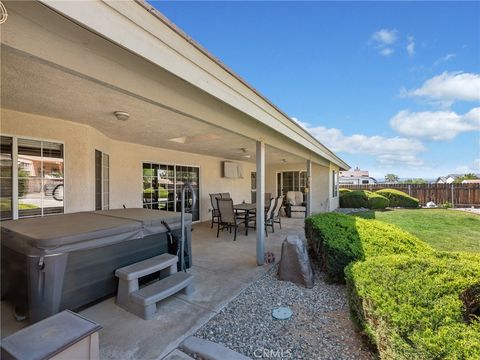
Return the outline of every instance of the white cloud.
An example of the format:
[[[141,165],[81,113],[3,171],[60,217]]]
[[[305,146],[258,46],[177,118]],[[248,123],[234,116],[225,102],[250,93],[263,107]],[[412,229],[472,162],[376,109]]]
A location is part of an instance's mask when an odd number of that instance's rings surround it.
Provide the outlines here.
[[[372,37],[372,40],[380,44],[386,45],[390,45],[396,42],[398,38],[397,33],[398,33],[396,29],[390,30],[386,29],[382,29],[372,34],[371,39]]]
[[[438,66],[440,64],[444,62],[447,62],[455,58],[456,56],[456,54],[454,53],[450,53],[438,59],[434,62],[434,66]]]
[[[425,81],[420,88],[404,92],[405,95],[413,96],[426,97],[434,100],[447,101],[463,100],[466,101],[480,101],[480,75],[474,73],[454,72],[456,73],[443,72],[443,73]]]
[[[480,158],[476,158],[471,164],[458,166],[455,170],[455,173],[465,174],[472,173],[480,173]]]
[[[401,111],[390,120],[391,127],[399,133],[405,136],[435,140],[450,140],[454,138],[461,132],[476,131],[480,130],[480,107],[477,107],[462,115],[460,115],[452,111],[435,111],[413,112],[406,110]]]
[[[412,36],[408,36],[407,40],[407,44],[406,49],[409,56],[413,56],[415,53],[415,44],[414,37]]]
[[[327,128],[320,126],[312,126],[295,118],[292,118],[321,142],[333,151],[354,154],[362,154],[374,156],[380,165],[389,165],[398,164],[414,166],[419,166],[423,164],[423,161],[417,157],[418,153],[425,151],[423,144],[419,140],[396,137],[389,138],[381,136],[369,136],[360,134],[356,134],[347,136],[341,130],[334,128]]]
[[[394,52],[395,51],[391,48],[385,47],[387,48],[384,48],[380,50],[380,54],[383,56],[389,56],[393,54]]]
[[[391,30],[385,29],[381,29],[371,35],[370,43],[373,43],[375,48],[378,50],[380,55],[385,56],[389,56],[393,54],[394,50],[391,46],[398,40],[398,33],[396,29]]]

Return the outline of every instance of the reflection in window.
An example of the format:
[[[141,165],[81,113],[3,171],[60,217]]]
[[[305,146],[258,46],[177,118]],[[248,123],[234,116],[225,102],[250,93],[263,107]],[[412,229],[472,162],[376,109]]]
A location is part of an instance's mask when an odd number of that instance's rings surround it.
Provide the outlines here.
[[[17,161],[18,169],[18,217],[41,216],[50,214],[63,213],[64,209],[64,170],[63,145],[58,143],[26,139],[18,139]]]
[[[198,200],[199,190],[199,167],[180,166],[149,163],[143,163],[143,203],[145,208],[156,209],[175,212],[181,210],[181,193],[182,187],[185,182],[191,182]],[[192,194],[187,190],[186,195],[185,207],[187,212],[191,212],[194,221],[199,220],[199,200],[194,209],[191,208],[192,202]]]
[[[13,157],[13,139],[10,137],[1,136],[0,139],[0,200],[1,220],[12,219],[13,215],[12,199],[13,177],[12,173],[13,169],[12,163]]]

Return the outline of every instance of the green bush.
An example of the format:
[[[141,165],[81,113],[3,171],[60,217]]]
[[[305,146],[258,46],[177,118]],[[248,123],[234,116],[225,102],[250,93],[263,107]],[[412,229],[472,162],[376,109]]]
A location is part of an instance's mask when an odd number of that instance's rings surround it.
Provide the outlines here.
[[[341,196],[346,193],[351,192],[352,190],[345,188],[339,188],[339,192],[340,196]]]
[[[433,251],[429,246],[414,236],[393,225],[387,224],[380,221],[364,219],[338,213],[325,213],[308,217],[305,222],[306,236],[310,246],[318,254],[322,269],[326,272],[329,279],[335,282],[345,282],[344,270],[351,262],[375,256],[395,254],[427,254]]]
[[[454,206],[454,204],[450,202],[447,201],[445,202],[442,204],[441,203],[441,207],[446,209],[453,208]]]
[[[467,289],[479,289],[475,287],[480,278],[480,256],[439,252],[423,256],[394,255],[383,257],[373,257],[361,262],[352,263],[346,270],[349,301],[353,316],[379,350],[380,358],[387,359],[480,359],[480,320],[470,315],[471,322],[464,321],[466,308],[460,296]],[[472,299],[480,299],[478,292]]]
[[[370,209],[384,209],[389,206],[390,202],[389,199],[381,195],[371,192],[368,195],[367,207]]]
[[[437,252],[414,236],[394,226],[375,220],[369,220],[336,213],[326,213],[306,218],[305,230],[309,245],[319,256],[322,268],[333,281],[342,282],[346,279],[350,306],[353,317],[377,348],[381,359],[480,359],[480,254]]]
[[[398,190],[392,189],[383,189],[376,191],[376,193],[385,197],[389,199],[389,206],[392,207],[415,208],[419,208],[419,200],[415,198],[408,195],[408,194]]]
[[[345,192],[340,198],[340,207],[345,208],[360,208],[381,209],[386,208],[389,204],[389,200],[381,195],[365,190],[354,190],[356,191]]]

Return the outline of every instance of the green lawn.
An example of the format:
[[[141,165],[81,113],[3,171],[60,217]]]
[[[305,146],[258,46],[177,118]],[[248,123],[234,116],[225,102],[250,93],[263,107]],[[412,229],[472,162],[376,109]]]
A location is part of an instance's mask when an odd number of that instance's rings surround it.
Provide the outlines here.
[[[369,211],[355,214],[365,218],[372,218],[399,226],[401,228],[417,236],[428,243],[436,249],[447,251],[457,251],[480,252],[480,216],[464,212],[444,209],[398,209],[386,211]]]

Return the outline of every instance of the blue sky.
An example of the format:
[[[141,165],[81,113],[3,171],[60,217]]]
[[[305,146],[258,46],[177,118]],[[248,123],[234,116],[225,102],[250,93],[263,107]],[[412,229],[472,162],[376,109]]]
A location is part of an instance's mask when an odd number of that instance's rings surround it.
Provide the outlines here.
[[[288,114],[299,122],[352,166],[359,166],[379,178],[390,172],[406,177],[421,177],[432,178],[449,173],[480,171],[480,2],[356,2],[149,2],[193,38]]]

